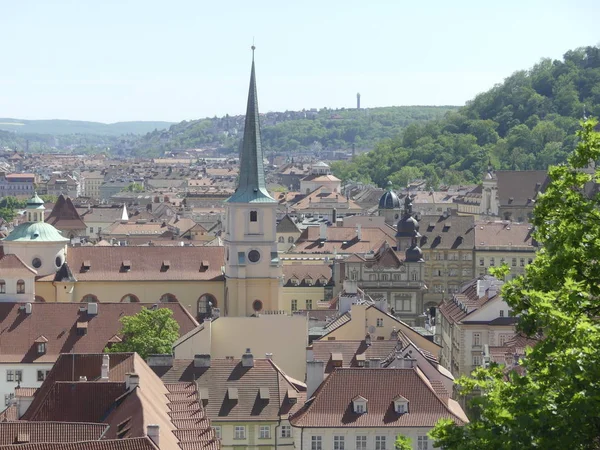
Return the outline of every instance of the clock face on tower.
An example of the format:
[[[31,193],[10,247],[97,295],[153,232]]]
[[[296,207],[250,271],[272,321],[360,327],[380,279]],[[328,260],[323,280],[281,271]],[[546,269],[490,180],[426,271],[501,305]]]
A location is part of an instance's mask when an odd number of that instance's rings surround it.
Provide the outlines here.
[[[248,258],[250,262],[256,263],[257,262],[260,260],[260,252],[256,250],[251,250],[248,254]]]

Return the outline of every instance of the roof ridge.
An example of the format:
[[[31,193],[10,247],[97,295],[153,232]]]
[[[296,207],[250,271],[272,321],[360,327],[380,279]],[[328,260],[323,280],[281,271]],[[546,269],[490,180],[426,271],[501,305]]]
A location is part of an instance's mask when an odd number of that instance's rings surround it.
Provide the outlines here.
[[[442,399],[432,386],[430,381],[418,366],[411,368],[417,376],[422,379],[426,386],[435,397],[451,415],[462,422],[464,422],[462,418],[458,417],[450,408],[448,404],[442,400]]]

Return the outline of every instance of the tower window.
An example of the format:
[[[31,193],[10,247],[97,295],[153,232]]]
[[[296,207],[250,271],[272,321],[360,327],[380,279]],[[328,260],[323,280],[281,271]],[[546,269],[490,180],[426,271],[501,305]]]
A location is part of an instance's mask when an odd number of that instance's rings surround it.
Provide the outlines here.
[[[257,312],[261,311],[263,309],[263,305],[261,301],[259,300],[255,300],[252,305],[253,310]]]
[[[250,211],[250,222],[257,222],[257,211]]]

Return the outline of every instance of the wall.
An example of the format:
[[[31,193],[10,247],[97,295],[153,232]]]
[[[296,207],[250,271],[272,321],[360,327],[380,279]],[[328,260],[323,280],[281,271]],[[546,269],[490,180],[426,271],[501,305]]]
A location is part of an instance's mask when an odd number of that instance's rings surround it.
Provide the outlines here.
[[[325,304],[325,287],[320,285],[318,286],[287,286],[282,289],[282,300],[280,303],[280,307],[287,313],[291,313],[292,299],[297,300],[297,310],[306,310],[307,300],[312,300],[312,309],[329,309],[329,303]]]
[[[97,296],[99,302],[119,303],[126,294],[135,294],[142,303],[157,303],[162,295],[166,293],[173,294],[182,305],[196,318],[197,312],[197,301],[204,294],[210,294],[214,296],[217,302],[217,307],[222,307],[224,300],[224,281],[151,281],[110,281],[79,281],[74,284],[73,292],[68,294],[70,283],[56,283],[56,290],[51,281],[37,281],[36,286],[36,293],[44,297],[45,301],[67,301],[80,302],[85,295],[92,294]],[[67,289],[62,288],[67,285]]]
[[[17,255],[24,263],[32,267],[32,260],[37,257],[42,261],[42,265],[36,269],[38,276],[53,274],[57,271],[60,266],[56,266],[56,257],[60,258],[60,265],[64,262],[67,249],[65,242],[25,242],[3,241],[4,253]]]
[[[19,383],[15,381],[11,382],[7,382],[7,370],[22,370],[23,377],[21,383],[20,382],[21,387],[32,387],[36,388],[41,386],[43,382],[41,381],[37,381],[37,370],[49,371],[52,367],[54,362],[46,363],[27,364],[21,363],[12,363],[0,362],[0,410],[4,410],[5,400],[5,395],[14,394],[14,390]]]
[[[205,322],[205,329],[194,335],[185,342],[180,343],[175,349],[175,359],[192,359],[195,354],[210,353],[212,358],[224,358],[228,356],[239,358],[249,347],[256,358],[264,358],[266,353],[272,353],[274,362],[287,374],[301,381],[305,379],[306,365],[306,347],[308,343],[308,320],[305,316],[269,315],[262,315],[258,317],[221,317],[213,321],[209,328]],[[207,351],[207,342],[210,347],[210,352]]]
[[[221,422],[217,420],[211,420],[211,426],[221,426],[221,449],[226,450],[237,448],[269,450],[289,447],[293,447],[293,435],[289,438],[281,438],[281,433],[280,431],[281,425],[289,425],[289,421],[285,420],[279,422],[270,421],[248,422]],[[246,439],[242,440],[234,439],[235,433],[235,426],[246,426]],[[264,439],[260,438],[260,426],[270,426],[270,439]]]
[[[294,428],[294,440],[296,449],[305,450],[311,450],[311,440],[312,436],[322,436],[322,450],[333,450],[334,436],[344,436],[345,449],[352,449],[356,448],[356,436],[367,436],[367,449],[375,449],[375,440],[376,436],[386,436],[386,450],[393,450],[396,437],[401,434],[412,439],[412,448],[418,450],[418,436],[425,437],[432,428],[404,428],[382,427],[380,428],[305,428],[303,434],[299,428]],[[427,448],[433,449],[433,443],[430,439]]]

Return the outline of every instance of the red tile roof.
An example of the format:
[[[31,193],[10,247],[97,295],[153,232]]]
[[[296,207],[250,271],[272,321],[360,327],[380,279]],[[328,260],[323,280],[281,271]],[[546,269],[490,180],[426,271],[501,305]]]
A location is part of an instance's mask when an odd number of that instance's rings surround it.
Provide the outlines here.
[[[313,399],[306,404],[304,408],[290,419],[293,426],[300,427],[433,427],[440,418],[450,419],[461,426],[468,420],[457,403],[450,399],[438,395],[427,379],[418,368],[404,369],[363,369],[346,368],[335,370],[320,386],[315,393]],[[360,414],[354,413],[352,399],[360,395],[368,400],[367,413]],[[395,413],[393,399],[400,395],[409,401],[408,413],[402,414]]]
[[[358,367],[357,356],[362,354],[366,360],[375,359],[384,360],[394,353],[398,344],[397,340],[374,341],[368,346],[364,340],[337,340],[333,341],[325,340],[317,340],[312,343],[314,360],[326,362],[325,373],[329,374],[335,369],[332,359],[332,355],[336,353],[342,355],[342,367]]]
[[[77,281],[127,281],[204,280],[211,280],[220,281],[224,279],[221,267],[224,263],[224,247],[165,247],[161,246],[151,247],[102,247],[73,247],[68,250],[66,261]],[[124,270],[122,261],[131,261],[131,266],[129,270]],[[169,261],[171,265],[167,268],[163,265],[163,261]],[[88,270],[84,266],[85,260],[91,263]],[[208,268],[203,262],[208,262]]]
[[[98,353],[103,351],[110,339],[119,334],[122,326],[119,318],[136,314],[144,307],[151,307],[151,304],[135,303],[98,303],[98,314],[92,315],[88,314],[86,308],[89,304],[83,303],[33,303],[31,314],[27,314],[22,303],[0,303],[0,326],[3,331],[0,335],[0,362],[54,362],[60,353],[74,351],[80,353]],[[158,308],[167,308],[173,311],[173,318],[179,323],[181,336],[198,326],[197,322],[180,303],[159,303]],[[45,354],[38,354],[35,341],[41,334],[48,339]],[[78,334],[77,323],[87,324],[87,334],[83,335]]]
[[[129,439],[107,440],[86,441],[66,443],[33,443],[29,444],[0,446],[0,450],[60,450],[157,450],[157,448],[148,437],[141,437],[139,438]]]
[[[19,421],[17,422],[4,422],[0,423],[0,445],[8,445],[18,443],[18,437],[23,436],[27,438],[27,443],[46,442],[69,442],[99,440],[108,429],[108,425],[103,423],[84,423],[62,422],[35,422]]]
[[[14,254],[5,254],[0,259],[0,277],[8,277],[31,276],[31,274],[36,275],[37,271],[25,264],[19,257]]]
[[[46,221],[48,223],[61,230],[85,230],[88,228],[77,211],[70,198],[61,194],[58,199]]]
[[[292,253],[329,253],[333,254],[335,249],[339,254],[360,253],[367,253],[371,251],[377,251],[386,242],[393,246],[396,241],[395,234],[395,230],[390,227],[381,228],[377,227],[363,227],[361,232],[363,237],[359,240],[357,236],[357,231],[355,227],[327,227],[327,240],[320,240],[320,227],[316,226],[309,226],[302,233],[296,243],[296,247]]]
[[[175,360],[172,367],[153,367],[154,371],[167,383],[183,381],[190,382],[195,380],[199,389],[208,391],[209,398],[205,406],[208,417],[215,421],[236,421],[279,420],[280,416],[296,412],[304,402],[305,395],[291,379],[284,374],[281,370],[272,360],[254,358],[254,367],[242,367],[241,360],[217,359],[212,359],[210,368],[195,368],[192,360]],[[267,388],[270,396],[268,401],[260,400],[259,395],[259,388]],[[228,396],[228,388],[236,388],[238,392],[238,400],[230,400]],[[287,393],[290,389],[297,393],[297,402],[293,405],[287,397]],[[176,398],[183,402],[191,400],[185,393],[178,393]]]

